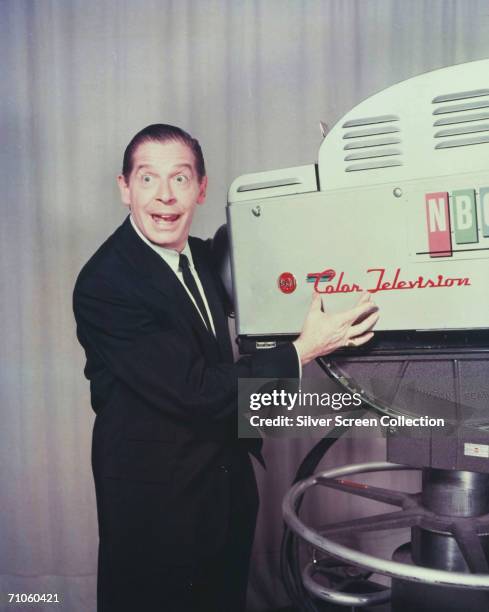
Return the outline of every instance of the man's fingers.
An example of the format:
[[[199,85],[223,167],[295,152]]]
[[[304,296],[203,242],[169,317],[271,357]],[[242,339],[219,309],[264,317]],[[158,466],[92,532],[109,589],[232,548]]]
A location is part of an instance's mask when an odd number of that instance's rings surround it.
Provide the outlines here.
[[[316,310],[320,311],[322,308],[322,300],[320,294],[313,290],[312,298],[311,303],[310,309],[311,311]]]
[[[370,292],[363,290],[357,302],[356,306],[367,302],[371,302],[372,300],[372,295]]]
[[[349,310],[345,311],[342,315],[345,321],[349,323],[353,323],[359,319],[362,320],[368,316],[372,312],[377,312],[378,308],[376,304],[370,300],[358,304],[354,307]]]
[[[367,317],[360,322],[354,325],[352,325],[348,334],[350,338],[354,338],[359,336],[370,330],[377,322],[379,318],[379,315],[378,311],[373,312]]]
[[[347,347],[356,347],[360,346],[364,344],[373,338],[374,334],[374,333],[370,331],[365,333],[361,335],[350,339],[346,344]]]

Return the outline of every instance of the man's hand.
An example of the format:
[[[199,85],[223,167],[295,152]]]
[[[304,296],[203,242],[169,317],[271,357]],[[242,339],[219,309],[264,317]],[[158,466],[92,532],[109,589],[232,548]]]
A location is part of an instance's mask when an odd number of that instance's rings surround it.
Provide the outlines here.
[[[373,337],[372,329],[379,318],[378,308],[371,299],[371,294],[364,292],[354,307],[341,313],[329,314],[322,311],[321,302],[321,296],[314,291],[310,309],[307,315],[300,335],[294,342],[303,366],[317,357],[325,355],[345,346],[361,346]]]

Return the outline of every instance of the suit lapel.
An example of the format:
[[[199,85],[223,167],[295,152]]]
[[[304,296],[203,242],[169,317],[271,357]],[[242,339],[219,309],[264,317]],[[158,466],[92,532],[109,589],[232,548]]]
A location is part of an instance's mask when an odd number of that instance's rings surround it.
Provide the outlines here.
[[[212,345],[216,348],[216,340],[212,333],[208,331],[193,303],[181,283],[167,263],[137,235],[131,224],[128,216],[113,237],[117,239],[121,256],[129,262],[136,270],[141,278],[151,283],[152,287],[166,298],[190,325],[203,345],[212,351]]]

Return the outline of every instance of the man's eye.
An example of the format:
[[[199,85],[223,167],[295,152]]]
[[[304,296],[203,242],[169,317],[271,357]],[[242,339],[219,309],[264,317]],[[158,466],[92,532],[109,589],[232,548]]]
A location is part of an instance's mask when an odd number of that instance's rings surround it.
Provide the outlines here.
[[[184,184],[185,183],[189,180],[187,176],[185,175],[178,175],[176,176],[175,177],[175,181],[180,184]]]
[[[145,184],[151,184],[153,181],[153,177],[150,175],[143,175],[142,178],[142,182]]]

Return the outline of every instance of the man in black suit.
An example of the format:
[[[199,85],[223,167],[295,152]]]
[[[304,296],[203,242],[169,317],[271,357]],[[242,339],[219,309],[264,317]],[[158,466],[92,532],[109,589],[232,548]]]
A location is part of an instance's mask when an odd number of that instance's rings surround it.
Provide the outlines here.
[[[315,298],[299,339],[234,363],[225,313],[226,295],[213,266],[209,243],[188,236],[195,208],[205,202],[207,181],[200,144],[182,129],[157,123],[139,132],[128,145],[118,179],[122,200],[130,208],[130,215],[81,270],[73,295],[78,337],[87,354],[85,373],[90,382],[92,405],[97,415],[93,435],[92,462],[96,489],[99,529],[98,612],[153,611],[184,612],[238,612],[245,609],[245,590],[258,501],[254,475],[246,444],[236,439],[237,383],[239,377],[296,378],[301,365],[346,343],[358,345],[370,339],[377,315],[373,312],[361,323],[354,322],[374,309],[370,299],[363,295],[357,307],[341,315],[329,316],[321,312],[319,300]]]

